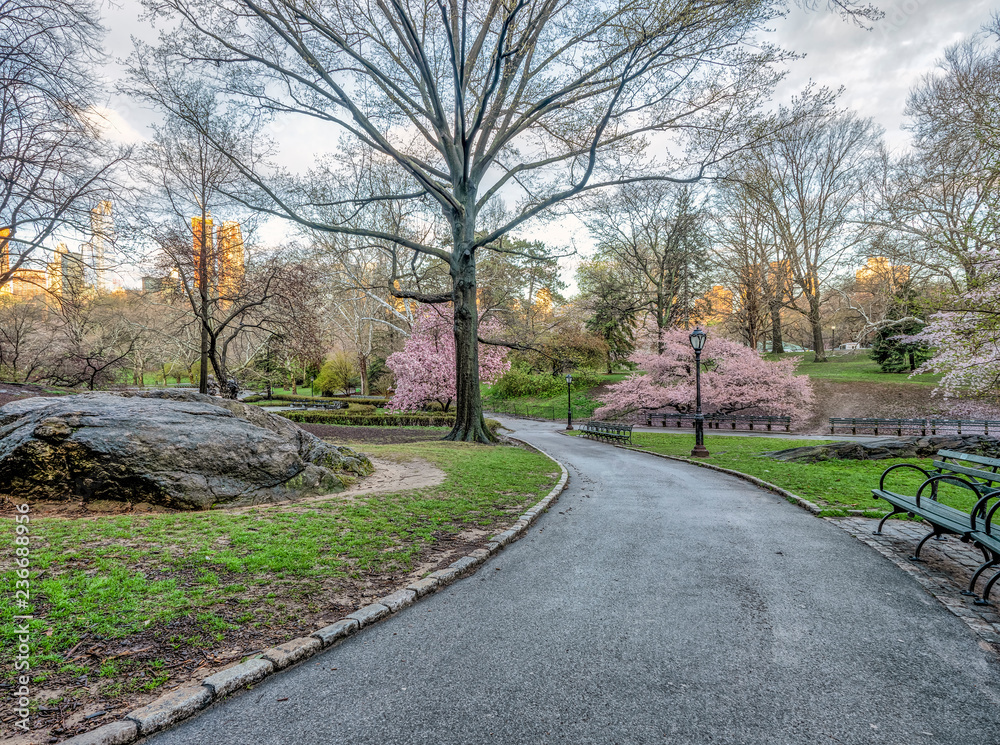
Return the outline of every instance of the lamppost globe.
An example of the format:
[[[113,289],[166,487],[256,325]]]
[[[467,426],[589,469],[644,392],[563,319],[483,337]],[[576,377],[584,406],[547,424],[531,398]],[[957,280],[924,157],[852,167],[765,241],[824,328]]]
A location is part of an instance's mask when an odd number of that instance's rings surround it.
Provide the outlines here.
[[[704,418],[701,408],[700,373],[700,356],[707,339],[707,334],[700,327],[693,330],[689,336],[689,340],[695,353],[696,361],[696,397],[695,428],[695,446],[690,454],[694,457],[708,457],[711,453],[704,447]]]
[[[696,353],[700,353],[703,349],[707,338],[707,334],[700,327],[693,330],[689,336],[689,340],[693,349]]]

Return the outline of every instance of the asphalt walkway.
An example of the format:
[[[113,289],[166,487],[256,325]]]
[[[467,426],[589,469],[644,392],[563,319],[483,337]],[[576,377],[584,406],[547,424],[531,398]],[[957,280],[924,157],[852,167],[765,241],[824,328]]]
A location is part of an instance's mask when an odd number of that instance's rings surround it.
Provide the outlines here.
[[[527,534],[468,577],[291,670],[281,673],[148,741],[158,744],[474,744],[611,743],[865,745],[1000,744],[1000,667],[967,627],[893,564],[840,529],[771,494],[732,477],[587,440],[559,435],[551,423],[509,420],[516,433],[566,463],[571,473],[567,491]]]

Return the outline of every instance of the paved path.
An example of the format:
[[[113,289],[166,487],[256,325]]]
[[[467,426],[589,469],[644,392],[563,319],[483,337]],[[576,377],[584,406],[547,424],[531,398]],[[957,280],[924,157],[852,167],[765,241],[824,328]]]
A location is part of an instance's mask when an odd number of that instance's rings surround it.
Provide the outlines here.
[[[151,741],[157,745],[281,743],[583,744],[760,745],[931,744],[994,745],[1000,741],[1000,665],[977,645],[974,635],[899,569],[837,527],[739,479],[556,433],[551,423],[510,422],[527,439],[570,465],[570,487],[525,536],[467,578],[296,668],[277,675]]]

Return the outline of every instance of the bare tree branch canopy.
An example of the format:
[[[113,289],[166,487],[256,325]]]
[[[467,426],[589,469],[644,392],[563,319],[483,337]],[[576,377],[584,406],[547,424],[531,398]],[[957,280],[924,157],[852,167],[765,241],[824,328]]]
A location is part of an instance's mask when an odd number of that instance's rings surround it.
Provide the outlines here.
[[[60,229],[86,229],[90,209],[106,196],[106,178],[119,157],[108,153],[101,140],[93,106],[99,80],[95,68],[104,31],[97,20],[99,13],[90,1],[50,0],[43,2],[8,0],[0,4],[0,250],[8,259],[0,269],[0,287],[32,261],[32,254]]]
[[[342,199],[295,188],[297,180],[257,159],[265,145],[231,155],[257,192],[235,195],[246,203],[314,229],[353,234],[391,243],[444,262],[451,279],[456,333],[457,417],[450,439],[490,441],[482,419],[477,360],[476,252],[574,197],[608,187],[653,180],[691,182],[710,174],[727,155],[767,138],[772,129],[757,109],[779,77],[774,66],[788,55],[758,38],[758,32],[786,9],[779,0],[611,0],[373,0],[358,2],[295,0],[145,0],[152,16],[177,20],[156,49],[140,47],[132,58],[131,86],[167,109],[173,97],[161,94],[193,70],[234,104],[232,117],[245,117],[248,128],[305,119],[330,126],[330,143],[342,137],[394,171],[392,195],[425,205],[423,220],[440,226],[427,241],[366,223],[324,221],[321,205]],[[516,205],[509,218],[487,231],[479,230],[479,214],[500,197]],[[386,192],[362,192],[363,180],[355,197],[360,213],[383,201]],[[845,12],[865,15],[851,0],[839,0]]]

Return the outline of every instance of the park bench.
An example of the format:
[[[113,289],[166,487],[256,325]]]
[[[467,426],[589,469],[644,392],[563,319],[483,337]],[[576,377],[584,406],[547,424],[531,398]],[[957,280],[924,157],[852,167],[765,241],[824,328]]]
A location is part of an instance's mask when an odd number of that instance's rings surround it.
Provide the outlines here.
[[[891,466],[883,472],[878,489],[872,489],[873,498],[888,501],[893,510],[882,518],[874,534],[880,535],[885,522],[894,515],[905,513],[922,519],[931,526],[932,531],[921,539],[910,559],[920,561],[920,552],[926,542],[932,538],[943,540],[946,535],[957,535],[962,542],[971,542],[983,552],[984,562],[976,569],[964,594],[975,597],[975,584],[984,572],[1000,564],[1000,524],[994,525],[993,518],[1000,505],[1000,459],[941,449],[933,462],[933,470],[928,470],[914,464],[903,463]],[[913,496],[886,489],[886,479],[891,472],[903,469],[913,469],[923,474],[924,480]],[[971,492],[976,502],[968,512],[940,501],[940,486],[950,484]],[[999,570],[985,586],[982,598],[976,600],[976,604],[988,604],[990,592],[1000,577]]]
[[[709,426],[719,430],[722,422],[729,422],[733,430],[737,429],[738,424],[746,425],[750,430],[754,430],[754,424],[766,425],[767,431],[771,431],[773,425],[783,426],[786,431],[790,431],[791,416],[783,416],[731,415],[725,416],[713,415],[711,419],[707,419]]]
[[[783,426],[786,431],[790,431],[791,416],[739,415],[730,415],[708,414],[704,419],[706,426],[710,428],[720,429],[723,423],[729,423],[732,429],[737,429],[737,425],[745,425],[752,431],[756,425],[764,425],[769,432],[774,425]],[[654,426],[654,422],[659,422],[666,428],[668,421],[678,427],[694,425],[694,414],[662,413],[648,413],[646,417],[647,426]]]
[[[312,408],[316,409],[335,410],[345,410],[345,405],[339,402],[332,403],[312,402],[293,402],[289,405],[291,409],[308,409]]]
[[[583,426],[582,431],[582,435],[594,438],[631,444],[632,425],[597,421],[587,421]]]
[[[894,433],[898,436],[905,434],[935,435],[939,432],[955,432],[959,434],[983,434],[989,436],[991,427],[994,433],[1000,432],[1000,421],[990,420],[928,419],[861,418],[829,418],[830,430],[833,435],[838,428],[850,429],[852,434],[858,434],[858,430],[871,431],[878,436],[880,428],[884,433]]]

